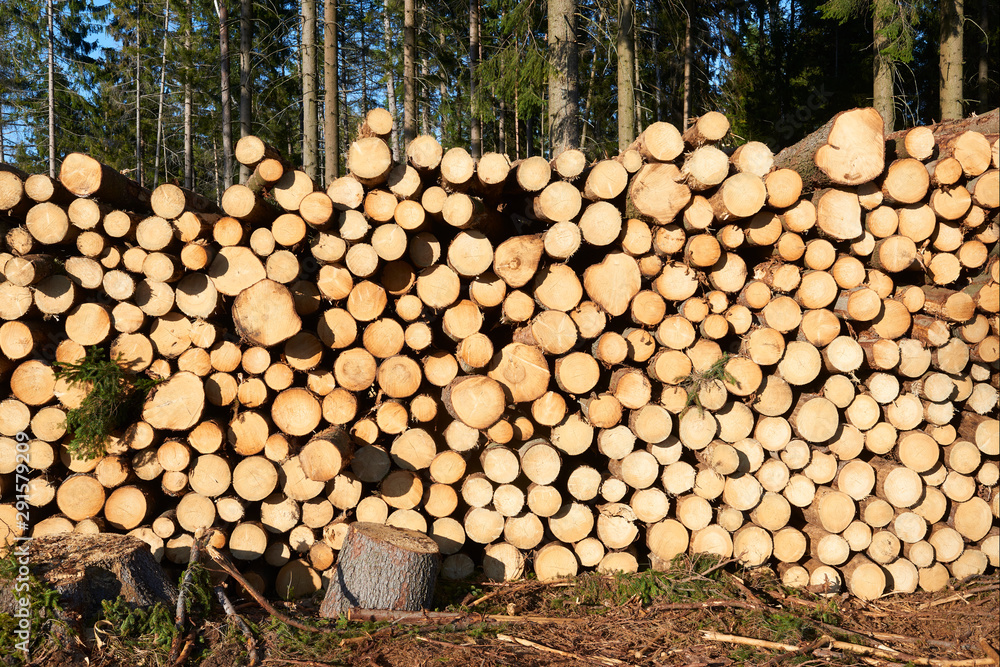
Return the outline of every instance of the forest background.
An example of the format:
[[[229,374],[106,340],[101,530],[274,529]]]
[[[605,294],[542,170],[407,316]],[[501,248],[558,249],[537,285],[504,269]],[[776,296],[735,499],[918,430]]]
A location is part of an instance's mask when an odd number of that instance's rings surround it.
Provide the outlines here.
[[[62,156],[72,151],[86,152],[151,188],[170,181],[215,198],[241,177],[232,157],[234,143],[247,133],[261,136],[321,184],[343,173],[347,145],[368,109],[385,106],[397,121],[391,144],[398,160],[416,134],[434,134],[445,147],[464,146],[475,156],[491,150],[517,158],[554,155],[569,146],[580,146],[592,160],[613,154],[633,141],[638,130],[659,119],[684,127],[689,119],[709,110],[723,111],[732,121],[732,142],[763,141],[774,150],[793,144],[842,109],[874,105],[892,130],[985,111],[998,105],[998,4],[990,0],[702,0],[105,0],[0,0],[0,159],[31,173],[57,174]]]

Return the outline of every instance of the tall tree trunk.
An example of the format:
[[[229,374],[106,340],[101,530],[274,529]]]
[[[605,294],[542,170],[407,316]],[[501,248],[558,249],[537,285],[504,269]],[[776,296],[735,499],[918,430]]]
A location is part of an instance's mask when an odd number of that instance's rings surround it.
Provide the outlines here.
[[[446,119],[445,120],[444,106],[447,92],[448,74],[444,68],[440,66],[439,93],[439,102],[438,113],[440,140],[442,144],[445,143]],[[443,49],[446,43],[445,39],[444,30],[439,30],[439,46]]]
[[[420,60],[422,65],[420,66],[423,95],[423,101],[420,108],[421,126],[421,133],[425,135],[430,135],[430,121],[431,91],[427,84],[430,73],[428,61],[426,57],[422,56]]]
[[[161,78],[159,90],[157,120],[157,129],[154,160],[153,188],[157,187],[159,180],[160,151],[163,144],[163,109],[165,90],[165,79],[169,25],[169,0],[166,1],[164,11],[164,30],[161,60]],[[165,149],[164,151],[164,167],[166,167]]]
[[[548,81],[549,115],[549,125],[551,140],[551,155],[556,156],[566,149],[578,147],[580,138],[578,86],[578,55],[576,35],[576,0],[548,0],[548,40],[550,67]]]
[[[223,193],[223,188],[221,180],[221,174],[219,168],[218,141],[216,136],[213,134],[212,139],[213,149],[212,153],[213,157],[213,175],[217,193]],[[221,194],[218,199],[221,201]]]
[[[141,127],[141,33],[138,27],[140,18],[139,5],[137,5],[136,22],[136,32],[135,95],[135,137],[136,143],[135,147],[136,167],[136,172],[135,179],[140,186],[144,186],[143,157]]]
[[[303,142],[302,146],[303,166],[305,173],[315,181],[318,175],[318,118],[316,82],[316,31],[317,13],[316,0],[301,0],[302,18],[301,49],[302,62]]]
[[[506,105],[503,99],[499,100],[498,128],[498,151],[504,154],[508,154],[507,145],[506,118]]]
[[[633,74],[634,122],[636,127],[643,127],[644,123],[642,114],[643,110],[641,100],[641,95],[643,88],[642,79],[640,75],[638,52],[634,50],[633,59]],[[634,17],[634,6],[633,8],[633,19]]]
[[[340,77],[338,82],[340,87],[340,99],[344,100],[344,105],[341,110],[338,103],[338,108],[342,111],[338,120],[342,123],[340,137],[344,138],[345,143],[349,141],[350,133],[350,118],[351,114],[347,94],[347,81],[350,77],[350,71],[347,67],[346,55],[338,48],[338,58],[342,60],[338,63],[338,73],[342,72],[346,72],[345,77]],[[337,27],[338,44],[345,43],[344,36],[340,34],[339,21]]]
[[[533,116],[529,115],[525,120],[526,139],[525,150],[525,157],[527,158],[532,157],[533,137]]]
[[[940,13],[940,52],[939,56],[941,120],[959,119],[963,117],[962,101],[963,93],[963,70],[964,0],[943,0],[939,3]]]
[[[369,98],[368,89],[368,83],[367,56],[368,50],[366,24],[368,22],[362,22],[360,32],[361,66],[361,104],[362,118],[367,114]]]
[[[989,91],[989,47],[990,4],[991,0],[980,0],[980,22],[981,32],[979,37],[978,70],[977,76],[978,98],[978,112],[981,114],[991,110],[988,97]]]
[[[223,190],[233,184],[233,135],[231,105],[230,68],[228,18],[228,0],[217,0],[216,10],[219,19],[221,88],[222,125],[222,138],[223,188],[217,193],[220,200]]]
[[[325,90],[324,111],[325,173],[327,185],[339,176],[340,149],[339,132],[339,110],[338,79],[339,72],[337,10],[337,0],[325,0],[324,5],[324,86]]]
[[[477,99],[478,88],[476,70],[479,62],[480,34],[479,4],[478,0],[469,0],[469,63],[470,85],[469,89],[471,122],[470,127],[471,153],[473,158],[478,159],[482,154],[481,121],[479,114],[480,106]]]
[[[48,88],[48,144],[49,156],[48,160],[49,174],[51,178],[56,178],[56,156],[55,123],[54,76],[54,31],[53,0],[48,0],[47,6]]]
[[[406,147],[416,136],[416,51],[415,0],[404,0],[404,58],[403,62],[404,92],[404,122],[403,127],[404,143]]]
[[[390,144],[394,162],[400,162],[400,157],[395,89],[394,64],[392,60],[393,49],[391,28],[389,14],[389,0],[383,0],[383,25],[385,49],[387,57],[387,79],[386,83],[387,103],[387,108],[392,119],[392,123]]]
[[[684,41],[685,39],[685,43],[683,73],[684,80],[683,85],[684,91],[683,96],[682,119],[683,129],[686,130],[688,125],[691,109],[691,72],[693,60],[692,25],[693,19],[692,15],[693,9],[693,3],[688,0],[685,3],[686,20]]]
[[[515,80],[514,101],[514,117],[515,139],[515,159],[520,159],[520,130],[519,107],[519,89],[518,82]]]
[[[890,42],[887,32],[891,24],[891,19],[894,9],[892,0],[875,0],[873,14],[873,27],[875,52],[874,67],[873,106],[882,116],[884,120],[886,133],[893,131],[895,124],[893,65],[891,58],[887,52]]]
[[[659,38],[659,31],[654,29],[652,32],[652,56],[654,64],[655,76],[655,99],[654,122],[662,119],[663,115],[663,98],[664,96],[662,68],[658,42]],[[647,10],[647,21],[650,25],[654,25],[648,7]]]
[[[430,135],[430,111],[432,104],[432,93],[429,85],[430,69],[426,49],[421,51],[420,62],[422,100],[420,108],[421,126],[421,134]],[[426,34],[427,30],[427,8],[425,3],[420,10],[420,29],[422,34]]]
[[[241,138],[252,134],[251,75],[252,21],[252,0],[241,0],[240,29],[240,134]],[[240,165],[240,181],[245,182],[249,177],[250,173],[247,166]]]
[[[636,113],[635,94],[633,74],[635,70],[634,13],[634,0],[619,0],[618,7],[617,59],[618,119],[618,141],[619,151],[623,152],[634,142],[636,130],[635,119]]]
[[[580,144],[581,150],[585,150],[588,138],[588,130],[592,123],[590,110],[595,81],[595,76],[597,68],[596,63],[596,53],[599,43],[595,41],[594,48],[594,53],[591,59],[591,64],[588,83],[581,120],[581,137]],[[598,16],[597,25],[604,26],[604,9],[602,5],[598,11]],[[598,129],[599,123],[594,123],[595,130],[593,138],[597,141],[600,136]]]
[[[185,33],[184,43],[185,53],[184,92],[184,181],[185,189],[194,190],[193,163],[193,147],[192,108],[193,104],[191,48],[192,24],[193,20],[191,0],[186,0]]]

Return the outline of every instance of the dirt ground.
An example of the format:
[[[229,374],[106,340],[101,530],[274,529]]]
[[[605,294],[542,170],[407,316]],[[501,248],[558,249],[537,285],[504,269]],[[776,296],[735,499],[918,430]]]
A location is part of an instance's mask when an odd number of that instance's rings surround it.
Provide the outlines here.
[[[250,623],[259,665],[310,667],[333,665],[407,667],[438,665],[473,665],[477,667],[581,665],[682,665],[690,667],[723,667],[729,665],[934,665],[948,667],[1000,664],[1000,576],[996,572],[961,582],[941,592],[886,597],[868,604],[846,595],[828,595],[783,589],[769,570],[743,571],[732,564],[709,566],[687,562],[665,573],[653,572],[617,576],[589,574],[564,582],[525,581],[500,584],[470,582],[438,585],[436,610],[453,612],[452,617],[431,622],[319,620],[317,599],[279,606],[280,612],[299,622],[323,627],[320,632],[307,632],[282,622],[233,590],[237,612]],[[67,665],[170,665],[163,635],[124,630],[127,623],[104,623],[84,641],[59,649],[48,645],[35,652],[30,664],[48,667]],[[253,647],[217,607],[197,620],[185,664],[207,667],[233,667],[253,664]],[[752,645],[761,640],[782,645]]]

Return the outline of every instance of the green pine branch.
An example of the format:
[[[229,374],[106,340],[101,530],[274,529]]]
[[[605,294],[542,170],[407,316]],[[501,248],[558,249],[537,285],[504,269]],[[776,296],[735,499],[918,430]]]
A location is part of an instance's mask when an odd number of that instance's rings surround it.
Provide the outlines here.
[[[65,425],[72,438],[66,447],[75,458],[87,460],[104,456],[109,436],[136,418],[148,393],[159,381],[151,378],[139,376],[122,366],[120,354],[116,360],[107,359],[105,350],[96,346],[88,348],[85,358],[78,362],[57,362],[53,364],[57,379],[64,379],[72,385],[88,387],[88,392],[79,407],[67,411]]]

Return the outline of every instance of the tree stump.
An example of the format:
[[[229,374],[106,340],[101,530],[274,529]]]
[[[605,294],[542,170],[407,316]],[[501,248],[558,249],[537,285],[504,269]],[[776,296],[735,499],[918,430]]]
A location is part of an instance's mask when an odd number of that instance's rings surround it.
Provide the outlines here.
[[[352,524],[341,549],[338,561],[320,611],[322,617],[333,618],[354,608],[418,611],[430,606],[440,565],[439,548],[432,538],[416,531],[372,523],[359,522]]]
[[[60,605],[64,611],[82,621],[95,618],[101,612],[103,600],[113,600],[120,596],[134,606],[148,606],[160,601],[174,606],[177,593],[175,586],[154,558],[145,542],[130,536],[101,533],[92,535],[76,534],[51,535],[32,539],[28,547],[28,555],[33,573],[60,593]],[[4,585],[0,589],[0,611],[10,612],[15,602],[7,596],[12,587]]]

